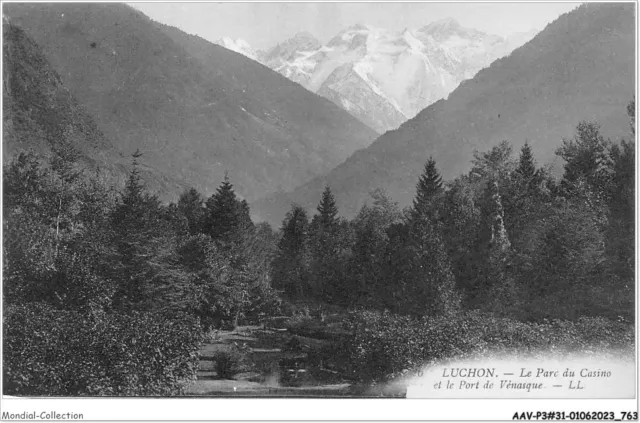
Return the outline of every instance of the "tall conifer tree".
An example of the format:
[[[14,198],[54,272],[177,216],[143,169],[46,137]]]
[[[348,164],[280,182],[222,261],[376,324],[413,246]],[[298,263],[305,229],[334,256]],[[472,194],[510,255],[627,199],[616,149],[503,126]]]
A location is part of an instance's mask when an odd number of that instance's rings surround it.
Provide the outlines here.
[[[515,172],[521,176],[524,180],[529,181],[536,177],[538,173],[533,155],[532,150],[528,142],[525,142],[524,146],[522,147],[517,168],[516,168]]]
[[[145,192],[145,188],[140,176],[138,159],[143,155],[137,150],[132,156],[132,169],[122,194],[112,214],[111,220],[114,231],[114,242],[118,258],[118,265],[113,270],[116,274],[114,279],[119,280],[121,284],[121,288],[116,296],[116,304],[123,306],[141,303],[144,299],[147,280],[148,263],[156,248],[156,240],[163,235],[164,231],[159,223],[160,205],[158,198]]]
[[[436,167],[436,162],[431,156],[426,163],[422,174],[419,179],[416,189],[416,196],[413,202],[413,207],[411,211],[411,216],[412,220],[428,218],[432,218],[433,201],[436,196],[443,192],[443,181]]]
[[[316,297],[328,301],[336,299],[345,300],[348,296],[343,285],[342,262],[339,254],[344,246],[344,237],[349,233],[348,229],[338,218],[338,210],[335,199],[329,186],[326,186],[317,209],[318,213],[314,217],[311,224],[310,245],[312,278],[311,286]]]
[[[274,287],[281,290],[291,298],[302,298],[307,291],[308,265],[307,242],[309,221],[306,210],[298,205],[292,205],[292,209],[287,214],[283,221],[281,231],[282,235],[277,247],[278,248],[277,255],[274,261],[272,279]]]
[[[322,199],[317,208],[318,214],[318,224],[325,230],[332,228],[338,223],[337,214],[338,216],[338,211],[334,196],[333,195],[329,186],[326,186],[324,191],[322,195]]]
[[[238,201],[232,185],[227,174],[225,174],[225,178],[217,190],[206,202],[207,214],[205,230],[213,239],[227,243],[231,242],[238,233],[240,223],[240,219]]]

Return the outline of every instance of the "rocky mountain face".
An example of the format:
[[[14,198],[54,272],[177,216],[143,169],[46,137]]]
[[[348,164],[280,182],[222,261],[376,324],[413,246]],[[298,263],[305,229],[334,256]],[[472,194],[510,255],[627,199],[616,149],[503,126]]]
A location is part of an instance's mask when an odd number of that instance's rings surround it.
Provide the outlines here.
[[[333,168],[358,149],[368,146],[378,134],[331,102],[307,90],[268,68],[239,54],[173,28],[158,24],[129,6],[118,4],[45,3],[33,4],[4,4],[3,12],[12,25],[19,27],[41,50],[52,71],[58,75],[60,84],[95,123],[96,128],[109,142],[91,151],[90,156],[97,156],[98,150],[109,160],[114,154],[129,163],[129,155],[138,149],[142,152],[142,166],[159,177],[148,181],[151,189],[159,193],[164,200],[174,199],[188,185],[208,195],[216,189],[227,171],[239,194],[250,201],[280,190],[289,190]],[[14,56],[4,55],[4,70],[13,69]]]
[[[477,73],[472,79],[463,82],[444,100],[437,101],[400,126],[397,130],[385,133],[368,148],[358,151],[326,175],[315,179],[289,193],[277,195],[253,204],[252,209],[259,217],[276,223],[281,221],[293,201],[311,210],[317,205],[325,185],[330,185],[336,197],[341,214],[352,218],[367,200],[371,190],[382,187],[403,206],[410,204],[415,193],[415,185],[427,159],[432,155],[445,179],[451,179],[469,170],[474,150],[486,151],[503,140],[509,141],[517,151],[528,139],[540,164],[551,163],[563,138],[572,138],[576,125],[583,120],[596,120],[601,124],[603,134],[613,140],[628,136],[628,119],[626,108],[635,93],[635,12],[633,4],[601,4],[589,3],[561,16],[526,44]],[[481,58],[494,41],[477,34],[477,42],[461,45],[452,42],[439,62],[454,64],[458,53],[453,47],[470,52]],[[343,37],[335,43],[358,43],[356,36],[365,37],[366,29],[358,29],[353,38]],[[424,33],[438,34],[443,28],[427,28],[413,34],[417,40]],[[464,40],[474,39],[475,35],[468,33]],[[401,106],[408,107],[406,103],[397,102]],[[561,170],[562,163],[555,164]]]
[[[435,101],[444,98],[464,80],[469,78],[496,59],[504,56],[530,39],[536,32],[523,33],[507,39],[463,27],[453,19],[445,19],[416,30],[408,29],[398,32],[362,25],[356,25],[343,30],[324,46],[309,33],[300,33],[269,50],[263,55],[256,55],[244,41],[241,47],[231,42],[224,46],[259,61],[308,89],[332,101],[380,133],[395,128]]]
[[[315,52],[322,47],[321,43],[312,35],[307,32],[300,32],[293,37],[277,45],[266,52],[260,59],[263,63],[290,79],[304,86],[308,84],[314,65],[312,61],[305,61],[305,55]]]

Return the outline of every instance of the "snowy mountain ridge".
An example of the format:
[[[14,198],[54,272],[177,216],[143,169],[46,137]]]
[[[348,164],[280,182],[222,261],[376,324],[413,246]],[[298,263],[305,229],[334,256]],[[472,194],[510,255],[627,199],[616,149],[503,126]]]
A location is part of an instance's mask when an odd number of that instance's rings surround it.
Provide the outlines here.
[[[463,80],[471,78],[481,69],[533,38],[537,31],[516,34],[506,38],[463,27],[451,17],[433,22],[421,28],[395,31],[359,24],[344,29],[324,45],[308,32],[299,33],[262,54],[256,53],[245,41],[222,38],[226,44],[219,44],[259,61],[265,65],[312,91],[329,99],[381,134],[397,127],[434,102],[447,97]]]
[[[213,43],[223,47],[229,50],[239,53],[256,61],[261,62],[260,58],[261,54],[252,48],[248,42],[240,38],[234,40],[230,37],[224,36]]]

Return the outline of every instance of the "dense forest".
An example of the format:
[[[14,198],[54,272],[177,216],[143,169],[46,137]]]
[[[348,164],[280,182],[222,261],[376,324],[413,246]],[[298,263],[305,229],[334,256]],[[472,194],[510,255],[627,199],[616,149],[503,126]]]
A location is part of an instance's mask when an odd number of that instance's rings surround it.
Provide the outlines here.
[[[552,345],[579,350],[587,345],[628,347],[633,344],[635,241],[634,225],[635,183],[635,105],[632,101],[627,109],[631,119],[630,140],[613,143],[605,138],[596,122],[580,122],[572,139],[563,140],[556,151],[565,168],[559,181],[549,167],[539,167],[528,143],[517,153],[506,140],[473,156],[471,172],[443,182],[436,161],[429,159],[417,184],[413,205],[403,210],[382,189],[371,192],[371,199],[351,222],[342,217],[328,185],[314,214],[294,204],[278,229],[251,220],[249,204],[234,192],[231,173],[208,199],[193,188],[184,192],[176,203],[164,204],[146,188],[140,174],[140,152],[133,153],[131,170],[124,187],[115,187],[99,172],[81,167],[77,152],[63,136],[50,143],[50,154],[43,158],[30,151],[18,154],[3,169],[4,394],[17,395],[179,395],[194,378],[200,345],[211,330],[265,321],[270,316],[285,316],[298,326],[322,325],[329,310],[341,310],[343,327],[352,335],[339,348],[347,357],[349,375],[360,381],[385,380],[434,359],[461,355],[482,348],[548,348]]]

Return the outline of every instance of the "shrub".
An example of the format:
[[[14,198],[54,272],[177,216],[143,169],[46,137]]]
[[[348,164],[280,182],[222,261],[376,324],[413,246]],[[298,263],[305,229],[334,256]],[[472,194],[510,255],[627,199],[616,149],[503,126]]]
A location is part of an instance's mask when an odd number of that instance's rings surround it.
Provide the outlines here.
[[[237,373],[238,369],[238,360],[236,356],[228,352],[224,351],[217,354],[214,359],[216,371],[219,378],[230,379]]]
[[[296,314],[296,310],[295,305],[283,299],[280,307],[280,311],[283,316],[292,316]]]
[[[91,315],[54,309],[44,304],[33,304],[5,307],[3,333],[4,351],[3,362],[4,380],[3,393],[9,395],[85,396],[130,396],[134,395],[161,396],[181,394],[188,383],[195,379],[198,363],[198,351],[202,337],[202,332],[197,321],[187,315],[175,320],[149,313],[133,313],[129,315],[117,315],[113,314]]]
[[[539,323],[527,323],[475,311],[455,316],[419,319],[387,313],[361,311],[352,313],[349,320],[349,328],[353,334],[348,345],[349,359],[358,378],[367,382],[390,379],[416,370],[430,363],[454,358],[461,359],[472,356],[505,353],[527,354],[532,353],[583,353],[633,348],[635,338],[633,325],[622,320],[614,321],[603,318],[580,318],[577,322],[556,320]]]
[[[289,329],[303,329],[316,328],[321,326],[320,322],[312,317],[308,315],[302,314],[297,314],[286,320],[283,326]]]
[[[221,320],[220,329],[226,331],[232,331],[236,330],[237,326],[235,320],[231,319],[227,319],[225,320]]]

